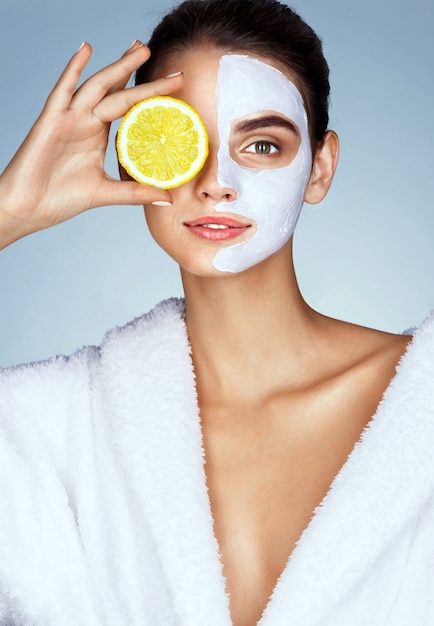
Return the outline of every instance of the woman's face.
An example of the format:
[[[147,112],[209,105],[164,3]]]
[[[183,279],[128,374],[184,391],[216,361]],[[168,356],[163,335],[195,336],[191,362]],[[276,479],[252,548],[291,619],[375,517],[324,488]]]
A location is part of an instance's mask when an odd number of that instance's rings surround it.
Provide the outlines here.
[[[210,153],[204,168],[193,180],[172,191],[173,207],[145,207],[147,221],[152,234],[161,247],[187,271],[202,275],[219,275],[243,271],[271,256],[285,245],[292,235],[300,212],[312,164],[306,114],[301,96],[294,84],[283,74],[264,61],[240,54],[226,54],[221,49],[210,49],[184,52],[161,69],[162,76],[182,69],[185,78],[183,88],[173,95],[191,104],[201,115],[208,131]]]

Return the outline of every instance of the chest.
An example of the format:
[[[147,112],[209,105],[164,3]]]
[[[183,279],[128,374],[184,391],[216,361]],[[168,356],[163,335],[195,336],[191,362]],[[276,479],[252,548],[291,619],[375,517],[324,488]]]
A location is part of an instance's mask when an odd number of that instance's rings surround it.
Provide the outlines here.
[[[202,413],[207,482],[214,523],[214,532],[219,545],[226,585],[230,598],[232,620],[235,626],[252,626],[257,623],[289,558],[315,510],[326,494],[334,478],[346,460],[374,411],[378,397],[361,405],[354,399],[343,397],[325,400],[324,394],[302,395],[283,396],[254,407],[238,407],[236,418],[225,407],[215,408],[213,414],[207,411]]]

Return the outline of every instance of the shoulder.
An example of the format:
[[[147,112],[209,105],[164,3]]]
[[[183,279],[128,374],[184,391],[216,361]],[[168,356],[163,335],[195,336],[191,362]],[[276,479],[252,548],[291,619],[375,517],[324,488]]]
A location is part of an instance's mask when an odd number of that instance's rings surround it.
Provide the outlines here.
[[[40,390],[42,385],[56,388],[69,382],[76,383],[82,381],[83,377],[92,376],[92,369],[97,369],[102,354],[108,345],[118,342],[133,342],[139,336],[149,337],[153,335],[162,336],[172,328],[177,329],[182,328],[185,314],[184,300],[179,298],[173,298],[161,302],[148,312],[134,319],[123,326],[113,328],[106,332],[100,345],[83,347],[69,355],[56,355],[46,360],[0,369],[0,401],[5,388],[23,390],[21,386],[25,382],[26,388],[33,387]]]
[[[52,441],[67,442],[70,425],[74,423],[76,416],[81,414],[85,419],[89,412],[89,395],[90,379],[89,372],[100,356],[98,347],[85,347],[69,356],[60,355],[44,361],[17,366],[0,371],[0,430],[5,441],[9,441],[17,451],[36,446],[48,448]]]
[[[152,341],[170,335],[170,327],[183,329],[183,300],[171,299],[162,302],[148,313],[134,320],[122,327],[117,327],[107,332],[100,346],[89,346],[81,348],[71,355],[58,355],[43,361],[20,365],[0,370],[0,420],[12,412],[18,411],[35,413],[40,406],[52,406],[71,403],[71,399],[86,395],[93,381],[98,377],[104,354],[117,345],[127,359],[129,352],[133,352],[140,338],[151,347]]]
[[[420,325],[409,328],[398,334],[357,326],[349,325],[348,336],[351,337],[350,341],[354,342],[355,354],[358,354],[357,346],[359,346],[361,360],[377,362],[378,364],[387,363],[395,367],[400,363],[403,358],[419,359],[424,354],[432,361],[434,357],[434,310],[423,321]]]
[[[147,313],[133,320],[124,326],[111,329],[105,336],[100,346],[102,366],[106,373],[109,369],[115,375],[120,363],[124,363],[130,369],[134,367],[139,363],[143,364],[152,362],[153,358],[173,358],[174,352],[181,348],[189,350],[185,322],[185,305],[183,299],[173,298],[161,302]]]
[[[351,395],[357,388],[359,397],[366,400],[371,396],[379,399],[394,379],[401,365],[405,363],[407,372],[420,370],[425,361],[427,371],[434,370],[434,312],[424,320],[420,326],[409,329],[400,334],[391,333],[330,319],[330,327],[329,342],[335,349],[331,351],[333,364],[332,369],[337,375],[333,380],[344,382]]]
[[[58,458],[59,467],[63,462],[61,457],[67,455],[73,433],[82,440],[93,435],[90,430],[97,419],[102,423],[100,414],[109,389],[119,384],[119,380],[126,377],[132,377],[141,367],[152,372],[158,354],[167,354],[164,363],[173,358],[175,335],[184,336],[185,352],[188,348],[183,329],[183,300],[169,300],[161,303],[150,312],[122,327],[113,329],[106,334],[100,346],[85,347],[68,356],[58,355],[47,360],[8,368],[0,371],[0,431],[3,441],[8,443],[16,450],[33,447],[50,451],[50,455]],[[162,342],[166,345],[167,349],[161,349]]]
[[[409,346],[414,343],[418,344],[423,343],[429,348],[434,346],[434,310],[423,321],[420,325],[409,328],[398,334],[332,319],[328,319],[331,340],[336,348],[335,354],[343,369],[350,369],[359,364],[389,362],[396,365],[406,353]]]
[[[99,359],[99,348],[95,346],[86,346],[69,355],[57,355],[49,359],[42,361],[19,365],[0,370],[0,402],[5,399],[6,392],[23,394],[25,390],[27,396],[32,390],[36,393],[39,388],[41,393],[46,393],[50,387],[54,390],[85,375],[90,365]]]
[[[102,342],[101,348],[119,341],[127,342],[141,336],[151,339],[154,336],[163,336],[167,332],[184,331],[185,325],[185,301],[181,298],[171,298],[162,301],[148,312],[134,319],[123,326],[113,328],[106,333]]]

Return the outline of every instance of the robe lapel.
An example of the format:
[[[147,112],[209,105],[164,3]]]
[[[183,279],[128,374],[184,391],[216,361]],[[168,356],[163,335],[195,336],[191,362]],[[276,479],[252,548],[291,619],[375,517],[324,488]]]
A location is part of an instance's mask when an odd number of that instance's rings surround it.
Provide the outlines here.
[[[172,601],[176,624],[190,626],[228,626],[230,622],[227,598],[225,594],[217,543],[212,530],[212,520],[206,486],[201,433],[191,358],[184,321],[183,300],[170,300],[162,303],[148,315],[109,335],[104,342],[102,356],[104,385],[109,398],[112,426],[118,455],[133,495],[137,525],[145,527],[152,535],[161,567]]]
[[[260,622],[260,626],[277,626],[291,624],[310,626],[321,624],[328,611],[360,580],[365,576],[377,557],[394,541],[407,522],[416,517],[434,489],[434,465],[432,461],[434,441],[434,321],[427,320],[416,333],[374,417],[343,467],[303,535],[277,585],[272,598]]]
[[[103,346],[102,371],[110,405],[117,450],[136,502],[137,526],[144,525],[152,534],[173,604],[177,624],[184,626],[229,626],[231,622],[211,516],[204,474],[202,442],[192,366],[181,301],[168,301],[140,320],[108,336]],[[303,535],[278,583],[260,622],[260,626],[317,626],[328,612],[366,573],[381,553],[425,503],[434,486],[432,455],[434,439],[434,385],[426,381],[434,381],[434,324],[427,321],[417,332],[373,419],[343,467]]]

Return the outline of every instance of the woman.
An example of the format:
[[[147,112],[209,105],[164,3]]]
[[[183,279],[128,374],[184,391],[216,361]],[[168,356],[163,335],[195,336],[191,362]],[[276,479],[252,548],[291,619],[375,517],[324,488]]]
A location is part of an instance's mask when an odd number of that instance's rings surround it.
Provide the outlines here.
[[[161,22],[149,43],[153,56],[138,42],[119,60],[73,91],[91,52],[87,43],[72,58],[31,133],[0,180],[2,245],[98,205],[114,203],[143,204],[152,236],[180,265],[186,300],[161,303],[152,313],[108,334],[101,346],[36,365],[4,371],[1,382],[2,452],[2,526],[0,533],[1,618],[7,624],[231,624],[238,626],[290,624],[431,624],[433,619],[432,570],[433,471],[429,459],[434,424],[431,386],[433,326],[429,319],[413,338],[374,331],[325,317],[310,308],[299,293],[292,262],[292,234],[303,202],[318,203],[329,190],[338,159],[338,139],[327,127],[328,72],[317,37],[290,9],[271,0],[206,0],[183,3]],[[190,103],[203,117],[210,139],[210,155],[203,170],[191,182],[169,192],[146,188],[126,179],[115,183],[104,174],[103,161],[109,124],[140,98],[169,93]],[[136,88],[123,90],[130,74],[137,68]],[[21,189],[33,189],[31,204]]]

